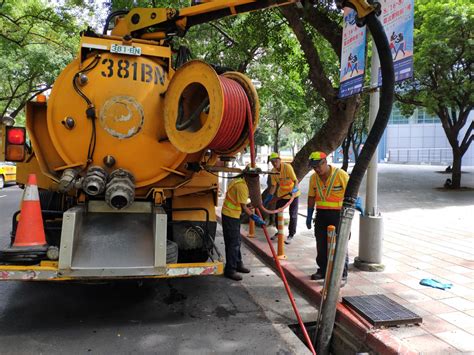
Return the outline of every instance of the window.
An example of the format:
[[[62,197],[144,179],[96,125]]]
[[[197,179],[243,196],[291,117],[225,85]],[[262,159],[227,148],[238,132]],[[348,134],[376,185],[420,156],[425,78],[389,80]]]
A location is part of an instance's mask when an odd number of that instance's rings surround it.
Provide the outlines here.
[[[392,110],[392,111],[389,122],[391,124],[408,124],[410,116],[405,116],[401,114],[400,109],[396,106],[394,106]]]
[[[438,123],[440,118],[435,115],[432,115],[428,114],[424,108],[418,108],[417,119],[417,123],[421,124],[424,123]]]

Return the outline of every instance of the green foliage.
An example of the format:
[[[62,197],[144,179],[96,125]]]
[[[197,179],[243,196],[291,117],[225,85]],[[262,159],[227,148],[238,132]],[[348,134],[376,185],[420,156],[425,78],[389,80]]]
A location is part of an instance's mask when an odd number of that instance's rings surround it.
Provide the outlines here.
[[[411,82],[405,82],[401,87],[404,93],[400,95],[403,102],[410,106],[404,108],[404,113],[409,113],[415,104],[426,107],[430,113],[439,112],[440,108],[446,107],[461,110],[474,102],[473,62],[474,58],[474,5],[472,1],[466,0],[448,0],[444,1],[430,0],[417,0],[415,4],[415,20],[414,47],[415,79]]]
[[[402,113],[410,115],[415,105],[425,107],[430,114],[436,113],[440,119],[444,130],[453,152],[452,188],[461,188],[461,169],[462,157],[465,153],[474,139],[474,122],[471,121],[463,137],[459,137],[461,131],[468,121],[469,114],[473,108],[474,98],[474,84],[473,80],[474,66],[474,2],[467,0],[418,0],[415,4],[415,28],[414,45],[415,49],[414,60],[415,65],[414,70],[415,76],[413,81],[403,83],[398,98],[402,104]]]
[[[22,109],[27,101],[37,94],[46,90],[50,87],[65,65],[70,62],[77,50],[79,28],[76,24],[74,17],[69,13],[67,7],[53,7],[44,1],[38,0],[31,0],[25,1],[13,0],[1,2],[0,13],[0,50],[2,54],[0,58],[0,117],[9,114],[14,117],[22,116]],[[68,7],[69,2],[65,2]]]
[[[327,118],[326,107],[321,105],[320,97],[315,93],[308,78],[308,64],[298,41],[279,11],[273,10],[267,10],[223,19],[209,24],[205,24],[191,29],[183,42],[190,47],[194,57],[199,58],[218,66],[244,72],[255,81],[259,83],[258,92],[261,104],[261,122],[260,127],[271,136],[270,141],[272,145],[276,142],[281,144],[281,128],[285,127],[307,139],[313,136],[322,123]],[[328,62],[335,58],[334,52],[329,49],[327,42],[320,41],[320,45]]]
[[[258,90],[261,104],[261,131],[268,132],[273,144],[277,145],[281,134],[288,135],[294,131],[302,140],[311,141],[309,149],[313,149],[315,144],[320,144],[319,149],[333,149],[339,142],[353,118],[352,113],[355,107],[352,101],[347,105],[349,114],[345,114],[345,110],[337,98],[337,87],[339,83],[339,55],[341,39],[341,12],[331,5],[316,4],[299,11],[294,5],[276,9],[268,9],[217,20],[191,28],[187,33],[185,38],[175,38],[173,45],[174,50],[183,45],[189,48],[193,58],[201,59],[218,67],[243,72],[261,85]],[[111,0],[111,10],[136,7],[170,7],[177,8],[190,5],[191,1]],[[330,130],[324,139],[315,139],[315,135],[328,120],[339,122],[329,124]],[[286,128],[285,133],[281,132],[282,127]]]
[[[312,137],[328,117],[326,105],[322,104],[321,98],[314,90],[309,79],[309,67],[305,56],[296,37],[279,10],[269,9],[265,10],[229,17],[191,28],[184,38],[176,38],[172,46],[176,49],[180,45],[185,45],[190,49],[193,58],[198,58],[216,66],[245,73],[257,83],[261,106],[261,122],[259,132],[265,132],[266,138],[258,138],[258,144],[269,143],[273,144],[282,139],[280,129],[285,126],[292,132],[307,140]],[[307,27],[321,55],[322,61],[336,85],[338,81],[338,58],[328,42],[321,37],[311,26]],[[110,3],[113,10],[135,7],[172,7],[189,6],[190,1],[145,1],[115,0]]]

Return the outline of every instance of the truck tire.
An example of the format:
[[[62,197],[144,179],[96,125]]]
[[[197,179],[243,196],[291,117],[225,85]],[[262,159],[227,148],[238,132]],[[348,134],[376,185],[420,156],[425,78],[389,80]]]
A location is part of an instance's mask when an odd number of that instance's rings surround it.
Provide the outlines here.
[[[208,224],[208,235],[205,234],[206,227],[205,226],[205,222],[199,221],[184,221],[173,225],[172,238],[177,243],[179,250],[179,254],[178,263],[189,263],[206,262],[209,258],[209,256],[212,252],[217,223],[212,221]]]
[[[178,244],[170,240],[167,240],[167,246],[166,263],[169,264],[173,264],[178,262]]]

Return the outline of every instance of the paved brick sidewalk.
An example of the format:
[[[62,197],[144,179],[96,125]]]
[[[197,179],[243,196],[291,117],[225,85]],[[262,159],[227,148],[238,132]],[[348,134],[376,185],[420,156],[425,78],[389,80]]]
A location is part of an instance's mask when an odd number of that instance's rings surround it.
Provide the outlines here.
[[[405,326],[389,329],[389,333],[409,349],[424,353],[474,353],[474,191],[446,191],[438,188],[449,175],[440,174],[441,167],[424,166],[380,165],[379,174],[379,204],[384,220],[384,257],[385,271],[376,273],[359,271],[352,266],[354,257],[358,255],[358,215],[353,221],[349,252],[351,263],[348,284],[341,290],[341,296],[349,296],[371,294],[384,294],[423,317],[423,323],[419,326]],[[301,277],[305,278],[315,271],[315,242],[312,232],[305,228],[305,218],[301,216],[298,222],[298,232],[293,243],[286,248],[287,263],[300,271]],[[421,278],[430,278],[454,284],[452,289],[443,291],[420,285]],[[470,168],[463,176],[463,186],[474,187],[474,169]],[[306,194],[300,198],[300,214],[306,214]],[[300,185],[304,194],[307,190],[308,175]],[[263,234],[260,229],[257,238],[264,242]],[[275,233],[275,229],[270,226],[269,231]],[[322,284],[315,281],[310,281],[315,284]]]

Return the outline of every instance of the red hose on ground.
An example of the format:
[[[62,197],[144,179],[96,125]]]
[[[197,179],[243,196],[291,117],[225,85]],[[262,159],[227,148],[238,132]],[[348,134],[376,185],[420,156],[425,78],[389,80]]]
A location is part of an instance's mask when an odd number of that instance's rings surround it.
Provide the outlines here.
[[[302,331],[307,344],[312,353],[316,355],[316,352],[314,348],[305,326],[300,315],[295,302],[290,288],[285,275],[278,258],[272,244],[265,225],[262,228],[267,241],[270,247],[271,252],[275,261],[275,263],[280,274],[295,314]],[[261,219],[262,217],[260,210],[256,208],[256,212]]]

